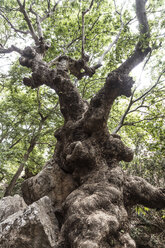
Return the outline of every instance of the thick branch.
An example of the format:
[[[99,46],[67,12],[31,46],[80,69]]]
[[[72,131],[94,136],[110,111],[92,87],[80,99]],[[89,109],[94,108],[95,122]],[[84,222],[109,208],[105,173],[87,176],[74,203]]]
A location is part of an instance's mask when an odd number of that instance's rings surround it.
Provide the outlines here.
[[[141,204],[145,206],[150,208],[163,209],[165,208],[165,189],[159,188],[157,188],[153,186],[143,179],[139,177],[136,176],[132,177],[127,177],[125,182],[124,185],[124,197],[125,205],[128,206],[132,206],[137,204]]]
[[[70,74],[74,75],[79,80],[86,76],[92,77],[95,72],[95,70],[98,68],[90,67],[87,65],[87,61],[88,57],[87,56],[82,59],[76,60],[64,55],[59,55],[61,56],[58,56],[48,63],[49,67],[50,66],[57,64],[58,64],[58,62],[62,60],[66,60],[67,62],[67,70],[69,70]]]
[[[149,42],[148,40],[149,34],[148,24],[145,11],[145,0],[136,0],[136,12],[140,27],[140,40],[136,46],[134,54],[122,65],[117,69],[111,73],[108,74],[105,84],[101,90],[97,93],[95,97],[93,97],[91,101],[89,110],[86,114],[87,122],[88,129],[92,130],[94,126],[96,127],[95,123],[98,122],[98,128],[103,127],[107,121],[110,109],[114,101],[118,96],[123,95],[128,97],[132,95],[131,90],[134,82],[131,77],[128,76],[129,72],[139,63],[143,60],[150,50],[148,46]],[[144,44],[148,48],[143,48]],[[145,27],[141,27],[142,24]]]
[[[13,45],[11,47],[6,49],[1,47],[0,48],[0,53],[3,54],[10,53],[14,51],[22,55],[23,51],[24,50],[22,50],[17,47]]]
[[[92,130],[94,127],[99,129],[103,127],[107,121],[109,114],[110,109],[114,101],[118,96],[123,95],[127,96],[127,97],[131,95],[131,89],[133,85],[134,82],[131,77],[130,78],[127,74],[123,74],[116,72],[118,71],[114,71],[107,76],[105,85],[104,86],[96,95],[97,96],[93,97],[90,103],[90,107],[87,113],[86,114],[86,123],[88,127],[86,128]],[[98,125],[95,124],[98,123]]]
[[[143,61],[146,56],[150,51],[151,50],[149,46],[149,40],[150,36],[148,23],[146,14],[145,7],[146,1],[144,0],[136,0],[136,14],[138,19],[140,32],[140,38],[138,43],[137,44],[133,53],[118,69],[118,70],[123,72],[126,73],[130,73],[130,71],[140,63]]]
[[[80,96],[80,95],[75,87],[71,82],[68,73],[67,74],[68,69],[72,70],[69,65],[68,57],[60,57],[57,61],[56,69],[50,69],[46,63],[41,59],[39,55],[37,55],[34,49],[30,47],[24,49],[23,55],[20,59],[20,65],[28,67],[32,69],[32,78],[24,78],[24,84],[33,88],[36,88],[43,84],[44,84],[55,90],[59,97],[60,107],[61,107],[61,111],[66,121],[70,119],[76,120],[82,117],[82,114],[85,110],[86,106]]]

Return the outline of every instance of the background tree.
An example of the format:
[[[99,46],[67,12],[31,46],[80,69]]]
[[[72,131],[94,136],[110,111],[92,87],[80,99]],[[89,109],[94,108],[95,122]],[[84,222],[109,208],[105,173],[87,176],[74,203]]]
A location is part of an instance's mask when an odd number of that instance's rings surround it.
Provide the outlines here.
[[[3,144],[3,156],[6,152],[7,162],[13,161],[14,154],[19,153],[18,157],[25,160],[20,162],[15,158],[17,164],[22,171],[26,161],[26,179],[30,170],[34,174],[38,171],[35,164],[41,164],[41,153],[47,151],[45,144],[54,142],[52,136],[54,123],[63,124],[59,115],[56,95],[50,96],[49,89],[42,85],[46,85],[55,91],[59,98],[60,110],[64,119],[64,125],[54,133],[57,140],[56,148],[52,159],[40,173],[24,182],[22,188],[24,197],[27,203],[35,201],[44,195],[48,195],[51,199],[61,228],[58,237],[58,247],[135,247],[135,243],[129,235],[129,222],[127,216],[128,209],[137,204],[142,204],[147,207],[161,209],[165,207],[165,199],[164,190],[160,188],[155,188],[140,177],[126,175],[119,165],[119,161],[131,162],[134,153],[122,142],[118,132],[130,143],[130,136],[135,147],[136,159],[133,163],[140,162],[142,156],[138,157],[140,146],[146,146],[139,152],[145,154],[145,148],[151,146],[146,142],[145,137],[150,139],[154,145],[152,157],[158,159],[156,152],[163,153],[163,131],[157,131],[149,121],[144,128],[142,122],[154,120],[154,124],[160,128],[163,124],[163,78],[164,68],[157,58],[158,52],[163,46],[163,41],[158,26],[163,24],[153,20],[153,16],[158,14],[163,15],[159,8],[163,2],[150,2],[145,11],[145,1],[136,0],[136,12],[141,35],[131,32],[132,27],[131,23],[135,21],[134,11],[130,5],[130,14],[123,5],[120,9],[114,1],[59,1],[55,3],[49,1],[42,2],[18,1],[4,3],[0,10],[0,14],[5,27],[5,33],[2,26],[2,46],[0,50],[1,54],[7,54],[15,51],[21,55],[19,59],[20,65],[29,69],[24,71],[17,63],[11,70],[8,81],[2,81],[2,93],[7,104],[3,106],[1,111],[2,115],[1,133]],[[129,75],[133,68],[143,61],[146,57],[145,66],[152,57],[155,64],[159,62],[159,71],[153,75],[153,85],[139,93],[135,89],[130,93],[134,81]],[[155,171],[149,172],[151,156],[147,155],[146,161],[141,168],[147,173],[146,178],[152,178],[151,182],[162,185],[162,177],[157,182],[157,166]],[[5,194],[9,194],[19,175],[20,169],[14,176]],[[17,85],[18,81],[18,74],[26,86],[30,86],[32,90]],[[16,42],[25,39],[20,46],[11,45],[12,41],[10,37],[15,37]],[[151,14],[150,24],[151,28],[150,33],[146,14],[146,10]],[[117,100],[112,108],[115,98],[124,95],[121,101]],[[8,121],[4,114],[7,110],[9,115]],[[1,172],[3,177],[6,169],[2,168]],[[111,109],[111,119],[107,118]],[[125,168],[130,168],[128,164],[123,164]],[[16,74],[19,67],[22,72]],[[113,130],[111,135],[107,129]],[[12,22],[17,18],[17,23]],[[151,92],[155,97],[154,101]],[[125,99],[130,96],[130,100]],[[134,129],[129,128],[133,125]]]

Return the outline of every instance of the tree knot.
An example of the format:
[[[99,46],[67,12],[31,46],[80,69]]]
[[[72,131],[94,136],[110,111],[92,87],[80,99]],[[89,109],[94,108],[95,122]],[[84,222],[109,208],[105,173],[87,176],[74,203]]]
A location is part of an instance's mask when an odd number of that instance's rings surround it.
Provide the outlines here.
[[[114,90],[115,89],[119,90],[118,91],[118,95],[124,95],[128,97],[132,95],[131,90],[134,83],[133,79],[127,74],[123,73],[119,71],[114,71],[107,75],[106,83],[108,87],[109,88]]]

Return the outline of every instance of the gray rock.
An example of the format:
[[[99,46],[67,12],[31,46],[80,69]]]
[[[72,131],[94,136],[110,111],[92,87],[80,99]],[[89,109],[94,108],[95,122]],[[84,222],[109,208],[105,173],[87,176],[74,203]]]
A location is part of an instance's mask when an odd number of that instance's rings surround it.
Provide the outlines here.
[[[53,248],[55,247],[58,231],[58,223],[55,217],[50,199],[46,196],[38,201],[28,206],[24,210],[20,210],[12,215],[11,215],[5,220],[0,224],[0,247],[3,248],[21,248],[19,247],[28,248]]]
[[[7,217],[19,211],[20,210],[22,210],[26,208],[27,206],[22,197],[18,195],[13,195],[15,196],[10,196],[2,198],[0,201],[0,222],[4,221]]]

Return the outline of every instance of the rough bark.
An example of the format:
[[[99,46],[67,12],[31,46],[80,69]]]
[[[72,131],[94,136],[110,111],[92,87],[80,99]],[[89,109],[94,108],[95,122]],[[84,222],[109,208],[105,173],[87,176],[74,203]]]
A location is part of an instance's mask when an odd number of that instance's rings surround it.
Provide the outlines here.
[[[71,59],[66,56],[61,56],[56,59],[56,69],[50,69],[50,64],[43,61],[43,48],[26,47],[21,53],[20,64],[32,69],[32,78],[24,78],[24,84],[30,87],[35,88],[45,84],[55,90],[59,98],[60,106],[64,119],[64,126],[55,132],[57,142],[53,158],[38,175],[25,181],[22,186],[23,196],[28,205],[46,195],[51,198],[55,213],[58,220],[59,230],[56,235],[57,240],[53,247],[58,248],[108,248],[112,247],[119,248],[135,248],[136,244],[129,234],[129,225],[127,208],[136,204],[142,204],[149,207],[161,209],[165,207],[165,193],[163,189],[158,189],[152,186],[143,179],[136,177],[129,177],[121,170],[119,162],[123,160],[128,162],[133,159],[133,151],[124,144],[119,135],[109,133],[107,125],[107,121],[111,107],[115,99],[120,95],[131,96],[131,89],[134,82],[128,74],[137,64],[141,62],[150,50],[148,41],[149,35],[149,31],[145,11],[145,0],[136,0],[136,11],[140,26],[140,39],[136,46],[132,55],[117,69],[107,75],[105,83],[103,87],[91,100],[89,104],[84,101],[71,81],[69,74],[73,75],[79,79],[85,76],[93,76],[97,67],[88,67],[88,58],[84,57],[78,60]],[[44,234],[39,231],[39,236]],[[22,11],[26,19],[26,13]],[[145,49],[143,49],[143,43],[145,43]],[[28,229],[32,225],[29,222]],[[30,26],[31,33],[34,33]],[[84,72],[80,72],[83,68]]]
[[[51,199],[54,206],[58,209],[69,194],[76,188],[76,184],[70,174],[66,173],[55,163],[54,159],[53,159],[48,162],[43,170],[35,176],[30,178],[29,179],[24,181],[22,185],[22,190],[23,196],[27,204],[30,204],[35,201],[46,195]]]

